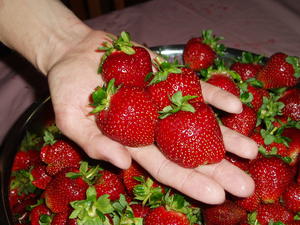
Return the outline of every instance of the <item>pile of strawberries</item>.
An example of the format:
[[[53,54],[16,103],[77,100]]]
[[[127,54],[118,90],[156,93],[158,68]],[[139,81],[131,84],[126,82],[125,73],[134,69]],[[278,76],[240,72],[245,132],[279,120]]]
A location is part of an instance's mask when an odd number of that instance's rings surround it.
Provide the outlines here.
[[[211,30],[201,32],[203,36],[191,39],[186,43],[183,53],[183,65],[179,65],[177,61],[171,62],[161,56],[156,56],[153,61],[147,49],[132,44],[128,33],[122,32],[120,36],[104,43],[98,50],[104,53],[100,63],[99,71],[105,83],[102,87],[97,87],[91,96],[92,114],[96,116],[96,122],[102,133],[126,146],[137,147],[155,144],[166,157],[183,167],[194,168],[201,165],[220,162],[224,158],[250,175],[255,182],[255,191],[249,198],[238,198],[228,193],[226,201],[219,205],[206,205],[195,201],[156,181],[134,161],[128,170],[120,170],[103,162],[90,160],[81,149],[64,136],[52,122],[48,123],[41,134],[28,134],[24,139],[13,165],[9,198],[10,206],[16,224],[51,224],[55,225],[86,224],[181,225],[205,224],[210,225],[300,225],[300,91],[297,85],[300,79],[300,71],[299,58],[276,52],[269,59],[246,52],[230,61],[224,61],[226,49],[223,45],[218,43],[223,38],[214,36]],[[201,80],[219,87],[238,97],[243,104],[243,111],[239,114],[231,114],[213,108],[204,102],[200,84]],[[244,159],[230,153],[226,154],[219,123],[255,140],[259,148],[259,154],[255,160]]]

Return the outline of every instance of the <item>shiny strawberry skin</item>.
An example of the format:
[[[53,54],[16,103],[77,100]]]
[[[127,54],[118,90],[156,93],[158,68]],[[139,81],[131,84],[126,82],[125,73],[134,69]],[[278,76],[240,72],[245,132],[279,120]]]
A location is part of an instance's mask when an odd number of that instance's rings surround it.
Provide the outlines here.
[[[43,162],[47,164],[47,168],[46,169],[48,174],[53,176],[54,175],[61,171],[65,168],[72,167],[78,167],[79,169],[79,164],[82,159],[82,157],[78,149],[73,144],[68,141],[62,140],[58,140],[52,145],[46,145],[41,149],[40,156]]]
[[[288,187],[287,188],[284,192],[282,196],[282,199],[286,208],[295,213],[300,212],[300,184],[294,183]]]
[[[133,47],[135,54],[129,55],[121,51],[116,51],[114,52],[106,58],[102,66],[102,76],[104,81],[107,82],[114,78],[117,79],[115,83],[117,86],[122,84],[126,86],[131,86],[144,87],[148,84],[145,80],[146,76],[152,71],[152,64],[150,56],[148,52],[145,48],[139,47]]]
[[[293,174],[290,166],[285,163],[280,159],[276,157],[269,157],[267,158],[263,157],[255,160],[250,163],[249,172],[255,183],[257,193],[263,202],[268,203],[272,203],[277,202],[285,189],[289,185],[292,180]]]
[[[13,164],[12,171],[20,170],[25,169],[29,169],[29,167],[41,161],[39,155],[39,151],[35,150],[30,150],[26,151],[19,151],[16,153],[15,158]]]
[[[181,91],[183,95],[199,96],[189,102],[191,103],[200,102],[204,102],[202,94],[202,90],[200,84],[200,79],[193,70],[186,68],[181,68],[182,72],[177,74],[178,73],[170,73],[167,79],[158,83],[148,86],[147,89],[151,97],[151,98],[158,108],[158,110],[162,110],[163,108],[171,104],[169,97],[176,93],[176,92]]]
[[[255,211],[259,205],[260,203],[260,199],[256,191],[254,191],[251,196],[244,198],[238,198],[235,202],[237,205],[249,212]]]
[[[156,142],[159,148],[167,158],[184,167],[193,168],[204,164],[220,162],[224,157],[225,151],[222,135],[219,126],[212,110],[209,106],[204,103],[199,103],[194,106],[196,110],[194,113],[190,112],[180,111],[165,118],[159,120],[156,133]]]
[[[110,200],[116,200],[120,198],[120,194],[126,195],[125,194],[125,187],[120,177],[116,174],[107,170],[102,170],[104,171],[100,171],[101,175],[97,180],[94,185],[95,188],[97,193],[97,197],[99,197],[105,194],[111,195],[109,197]]]
[[[151,210],[146,217],[144,223],[145,221],[145,225],[190,225],[190,223],[187,217],[183,214],[179,212],[173,211],[172,210],[168,211],[165,207],[161,206]]]
[[[295,71],[292,65],[284,60],[289,56],[285,54],[278,52],[279,53],[274,53],[269,59],[266,64],[259,72],[257,75],[257,79],[261,81],[263,84],[265,89],[269,89],[283,87],[292,87],[296,85],[299,80],[299,79],[294,76]]]
[[[143,218],[145,218],[148,214],[150,211],[150,207],[142,205],[143,204],[133,204],[129,206],[132,208],[134,215],[134,217]]]
[[[223,203],[219,205],[211,206],[207,207],[203,209],[203,214],[204,220],[206,225],[236,225],[244,221],[247,217],[247,215],[246,210],[243,209],[233,202],[228,200]]]
[[[243,81],[247,81],[246,80],[251,78],[255,78],[258,72],[262,69],[262,65],[253,63],[246,63],[236,62],[231,65],[230,69],[238,73]]]
[[[154,142],[154,132],[158,116],[157,110],[150,97],[142,88],[134,87],[122,87],[113,95],[112,95],[108,109],[102,111],[97,114],[96,121],[99,128],[104,134],[114,140],[119,142],[124,145],[134,147],[143,146],[151,144]]]
[[[51,181],[47,186],[45,192],[45,200],[46,204],[51,211],[55,213],[59,213],[69,211],[70,207],[69,203],[76,200],[82,200],[86,198],[86,191],[89,185],[83,181],[80,177],[74,179],[65,176],[69,172],[79,172],[78,168],[66,168],[58,173]]]
[[[32,184],[37,187],[41,189],[45,190],[46,187],[51,180],[53,178],[47,174],[46,169],[46,165],[42,164],[40,164],[35,166],[34,167],[31,171],[33,178]]]
[[[203,42],[202,38],[191,38],[186,44],[184,49],[183,56],[184,62],[187,66],[195,71],[200,71],[201,69],[205,69],[211,66],[216,58],[216,54],[212,48],[208,45],[204,43]]]
[[[228,152],[226,152],[225,157],[226,161],[227,160],[234,165],[245,171],[247,171],[249,167],[249,160],[244,158],[242,158],[232,153]]]
[[[300,121],[300,89],[296,88],[294,88],[285,92],[285,93],[278,101],[282,102],[286,105],[285,106],[282,111],[283,115],[297,121]]]
[[[232,79],[228,76],[224,74],[213,74],[207,81],[207,83],[209,83],[218,87],[226,91],[227,91],[232,94],[239,97],[240,93],[239,89]]]
[[[253,87],[252,85],[248,85],[248,92],[252,94],[253,98],[252,102],[251,100],[251,105],[253,109],[257,112],[262,105],[263,103],[263,97],[269,97],[269,94],[267,90],[260,88]]]
[[[243,104],[243,110],[241,113],[237,114],[226,114],[223,116],[221,118],[222,123],[226,126],[246,136],[248,136],[252,134],[256,125],[257,117],[255,111],[247,105]]]
[[[277,203],[272,203],[274,204],[260,204],[257,209],[257,221],[262,225],[268,225],[270,221],[277,222],[282,222],[285,224],[293,221],[293,214],[287,210],[281,205]]]

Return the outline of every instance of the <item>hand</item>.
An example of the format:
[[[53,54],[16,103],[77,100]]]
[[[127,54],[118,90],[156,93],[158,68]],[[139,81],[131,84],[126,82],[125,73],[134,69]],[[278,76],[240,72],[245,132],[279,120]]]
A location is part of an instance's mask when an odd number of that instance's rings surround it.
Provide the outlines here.
[[[100,75],[96,74],[101,54],[95,51],[98,46],[106,39],[105,33],[98,31],[91,31],[78,45],[63,55],[51,69],[48,76],[51,96],[55,113],[57,126],[61,129],[63,133],[82,147],[91,158],[108,161],[120,168],[124,169],[130,166],[132,157],[160,182],[172,187],[193,198],[206,203],[214,204],[223,202],[225,198],[225,190],[235,195],[243,197],[249,196],[252,192],[254,188],[254,182],[247,174],[225,160],[217,164],[202,166],[195,169],[187,169],[179,166],[165,158],[154,145],[138,148],[128,148],[102,135],[95,123],[94,116],[88,115],[91,110],[89,103],[89,97],[96,86],[102,86],[103,82]],[[225,146],[227,150],[242,157],[252,159],[256,157],[257,151],[256,144],[250,139],[239,134],[225,127],[221,128],[224,138]],[[202,86],[204,98],[207,102],[219,108],[229,112],[238,113],[242,109],[240,101],[232,95],[218,88],[203,82]]]

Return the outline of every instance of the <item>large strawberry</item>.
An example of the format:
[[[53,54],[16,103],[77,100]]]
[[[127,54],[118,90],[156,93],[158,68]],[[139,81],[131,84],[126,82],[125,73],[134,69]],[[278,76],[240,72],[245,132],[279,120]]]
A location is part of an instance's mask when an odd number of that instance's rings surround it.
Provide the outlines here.
[[[260,70],[262,67],[262,61],[263,57],[260,55],[255,55],[251,53],[247,52],[242,52],[242,54],[241,56],[236,58],[234,62],[230,67],[230,69],[238,73],[243,81],[245,81],[251,78],[255,78],[257,74]]]
[[[70,209],[70,202],[77,200],[85,199],[85,193],[88,185],[81,177],[73,178],[68,177],[68,173],[78,173],[80,169],[76,168],[69,167],[69,168],[64,169],[57,174],[55,176],[47,186],[45,192],[45,197],[46,205],[50,208],[52,212],[56,213],[65,212]]]
[[[266,89],[269,89],[283,87],[292,87],[296,85],[299,81],[300,73],[299,58],[290,56],[280,52],[273,54],[267,61],[265,66],[261,69],[257,75],[257,79],[261,81]]]
[[[221,117],[221,120],[224,125],[246,136],[247,136],[251,135],[255,128],[256,124],[257,117],[255,111],[248,106],[244,104],[243,105],[243,110],[241,113],[237,114],[226,114]]]
[[[300,89],[296,88],[292,88],[292,89],[286,91],[283,95],[278,101],[283,102],[285,106],[284,107],[282,110],[283,115],[297,121],[300,121]]]
[[[152,79],[147,87],[147,90],[150,94],[153,101],[157,106],[158,110],[162,110],[166,106],[170,105],[170,98],[175,92],[180,91],[185,95],[199,96],[190,102],[203,102],[202,92],[200,84],[200,80],[194,71],[188,68],[181,68],[182,66],[175,63],[171,63],[164,61],[160,62],[158,57],[157,60],[158,60],[157,65],[158,71],[154,75]]]
[[[112,139],[117,141],[124,145],[135,147],[152,144],[154,141],[154,132],[158,116],[157,110],[150,97],[142,88],[136,87],[124,87],[116,88],[114,85],[114,79],[109,82],[107,86],[99,87],[93,94],[93,105],[96,108],[91,112],[96,114],[96,122],[101,132]]]
[[[116,85],[122,84],[128,86],[135,86],[144,87],[148,84],[145,79],[148,74],[152,72],[152,64],[149,52],[145,48],[133,46],[130,40],[130,35],[126,32],[122,32],[118,40],[112,37],[113,41],[111,44],[106,42],[103,43],[104,46],[98,49],[106,51],[102,58],[99,72],[101,72],[104,81],[107,82],[114,78],[116,81]]]
[[[249,172],[251,176],[255,182],[256,187],[256,191],[262,201],[266,203],[270,203],[277,202],[287,186],[291,183],[293,175],[291,168],[285,163],[280,159],[276,157],[271,157],[267,158],[263,157],[264,158],[259,158],[255,160],[251,163],[249,168]]]
[[[211,108],[204,103],[197,103],[194,107],[187,102],[192,96],[182,96],[182,92],[177,92],[172,97],[172,106],[166,107],[163,110],[161,118],[158,123],[156,133],[156,142],[159,148],[167,158],[184,167],[193,168],[204,164],[220,162],[224,158],[225,150],[222,136],[219,125]]]
[[[225,202],[219,205],[205,207],[203,210],[203,214],[204,220],[206,225],[237,225],[246,220],[247,216],[246,210],[240,207],[235,203],[229,200],[226,200]]]
[[[73,143],[69,140],[68,139],[62,140],[55,140],[53,135],[49,132],[46,131],[44,136],[45,144],[42,148],[40,154],[40,156],[43,162],[47,164],[46,170],[49,175],[54,175],[66,168],[71,167],[78,167],[79,169],[79,164],[82,159],[82,157],[79,148]]]
[[[218,43],[219,40],[224,39],[221,37],[216,37],[213,35],[211,30],[203,30],[202,32],[202,36],[200,37],[191,38],[186,44],[184,48],[183,57],[184,62],[187,66],[196,71],[200,71],[201,69],[205,69],[211,66],[216,58],[218,54],[222,55],[225,48],[223,45]]]

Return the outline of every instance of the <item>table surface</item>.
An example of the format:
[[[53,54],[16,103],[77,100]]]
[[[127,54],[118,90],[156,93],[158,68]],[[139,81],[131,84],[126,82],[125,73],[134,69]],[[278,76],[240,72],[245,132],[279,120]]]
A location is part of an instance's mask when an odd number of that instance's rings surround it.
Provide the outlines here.
[[[149,47],[161,45],[184,44],[192,37],[199,36],[202,29],[210,29],[218,36],[224,36],[222,43],[227,47],[236,48],[268,56],[276,52],[280,51],[290,55],[300,56],[300,3],[296,0],[250,0],[246,1],[236,0],[153,0],[141,4],[100,16],[84,22],[93,28],[103,30],[117,34],[124,30],[130,32],[133,40]],[[0,144],[11,126],[23,112],[47,90],[47,81],[30,64],[16,54],[11,54],[0,59],[0,140]]]

